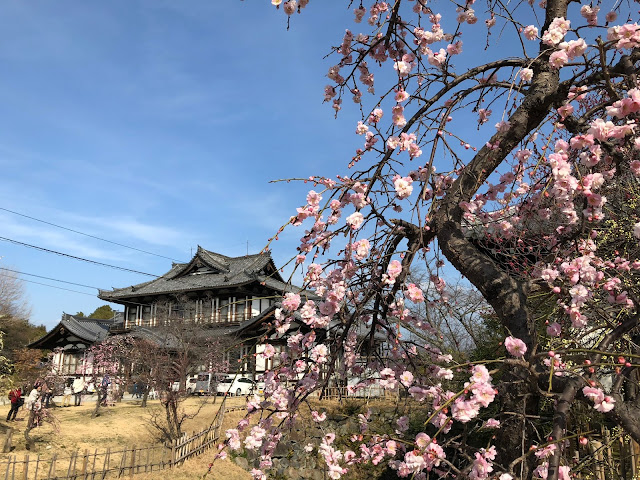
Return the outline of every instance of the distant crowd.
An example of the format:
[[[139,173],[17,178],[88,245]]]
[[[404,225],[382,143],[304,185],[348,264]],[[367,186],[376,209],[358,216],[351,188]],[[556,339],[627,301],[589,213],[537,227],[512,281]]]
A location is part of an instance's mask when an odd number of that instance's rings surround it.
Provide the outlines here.
[[[45,380],[37,380],[30,389],[28,386],[20,386],[9,391],[8,396],[11,406],[6,418],[7,422],[16,421],[19,410],[23,408],[27,413],[29,420],[33,416],[32,422],[37,420],[37,415],[32,415],[31,412],[38,412],[51,406],[53,395],[62,395],[61,407],[69,407],[73,396],[74,406],[81,406],[84,395],[92,395],[99,393],[102,406],[112,406],[123,396],[124,392],[118,382],[112,382],[108,374],[101,379],[97,389],[93,382],[88,382],[82,377],[70,378],[65,381],[64,385],[57,388],[50,387]],[[147,387],[135,381],[130,390],[133,398],[141,398]],[[156,392],[152,389],[148,393],[148,397],[152,399],[157,398]]]

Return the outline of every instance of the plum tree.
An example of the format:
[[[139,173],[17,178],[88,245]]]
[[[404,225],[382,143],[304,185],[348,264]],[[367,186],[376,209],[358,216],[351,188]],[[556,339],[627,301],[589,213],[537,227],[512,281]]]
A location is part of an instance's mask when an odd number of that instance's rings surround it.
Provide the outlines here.
[[[617,2],[606,12],[604,2],[557,0],[502,2],[399,0],[345,2],[354,12],[355,31],[349,29],[333,51],[324,98],[338,115],[348,99],[358,106],[354,127],[364,144],[348,159],[349,174],[335,178],[309,177],[314,189],[284,228],[307,224],[295,262],[305,271],[305,287],[314,290],[321,300],[288,293],[275,317],[274,336],[286,333],[295,312],[311,330],[289,336],[289,352],[281,355],[281,368],[266,375],[265,397],[249,403],[250,414],[261,413],[259,423],[250,429],[247,422],[228,432],[228,446],[261,451],[262,465],[253,474],[260,479],[271,465],[271,454],[302,402],[339,376],[362,375],[358,349],[385,334],[389,352],[366,359],[385,389],[403,388],[412,399],[430,409],[420,432],[355,436],[350,449],[338,449],[333,433],[318,445],[331,478],[339,478],[353,463],[387,460],[400,477],[425,478],[426,471],[459,478],[569,478],[571,467],[567,444],[586,434],[567,422],[577,402],[593,408],[640,442],[640,407],[637,382],[638,284],[640,223],[637,196],[640,165],[637,121],[640,103],[636,72],[640,54],[640,28],[633,2]],[[402,342],[407,328],[428,330],[434,327],[407,307],[413,304],[442,305],[450,300],[444,277],[454,269],[479,291],[500,321],[507,354],[491,361],[459,364],[432,345]],[[309,1],[271,1],[288,16],[303,12]],[[428,286],[411,283],[408,276],[418,262],[430,273]],[[474,445],[471,433],[490,426],[497,429],[490,444]],[[443,381],[457,370],[467,371],[465,384],[453,391]],[[543,425],[536,418],[550,400],[553,420]],[[487,422],[482,413],[491,404],[499,406],[500,416]],[[418,368],[417,357],[429,357],[432,368]]]

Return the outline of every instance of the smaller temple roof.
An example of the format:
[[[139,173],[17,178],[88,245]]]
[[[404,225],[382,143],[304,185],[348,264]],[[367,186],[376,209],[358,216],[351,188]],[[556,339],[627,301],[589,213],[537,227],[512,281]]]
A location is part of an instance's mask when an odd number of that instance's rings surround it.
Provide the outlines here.
[[[235,257],[229,257],[206,250],[199,246],[195,255],[190,262],[181,264],[173,264],[171,270],[154,280],[123,288],[115,288],[111,290],[100,290],[98,297],[104,300],[116,302],[141,296],[179,293],[193,291],[231,287],[237,287],[253,283],[261,283],[272,289],[280,291],[296,291],[296,289],[284,282],[276,267],[269,253],[265,253]]]
[[[29,348],[50,349],[52,350],[57,348],[70,349],[81,349],[100,341],[107,337],[110,328],[117,324],[123,322],[122,312],[117,312],[113,319],[99,319],[82,317],[63,313],[61,321],[44,336],[28,345]]]

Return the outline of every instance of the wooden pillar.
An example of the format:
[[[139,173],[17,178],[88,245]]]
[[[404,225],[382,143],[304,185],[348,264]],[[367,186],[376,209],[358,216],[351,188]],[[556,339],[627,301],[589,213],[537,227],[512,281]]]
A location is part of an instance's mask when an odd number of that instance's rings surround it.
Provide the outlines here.
[[[237,316],[237,302],[236,304],[237,298],[235,297],[231,297],[231,310],[230,308],[231,314],[231,321],[233,321],[233,322],[237,321],[236,314]]]

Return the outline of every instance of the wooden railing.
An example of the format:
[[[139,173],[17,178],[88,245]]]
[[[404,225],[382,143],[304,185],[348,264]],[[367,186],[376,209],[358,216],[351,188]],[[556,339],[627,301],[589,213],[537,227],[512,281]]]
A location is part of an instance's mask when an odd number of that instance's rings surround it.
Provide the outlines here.
[[[182,320],[198,324],[217,325],[236,325],[241,323],[258,315],[247,314],[243,313],[239,314],[235,314],[229,314],[222,317],[198,314],[195,318],[191,317],[180,320]],[[132,320],[126,320],[124,327],[120,326],[115,326],[110,330],[114,333],[136,326],[146,327],[151,328],[163,325],[163,323],[149,318],[138,319]]]
[[[397,390],[390,391],[382,389],[382,388],[376,385],[371,385],[359,389],[355,391],[349,391],[347,387],[327,387],[321,390],[314,392],[320,399],[329,399],[333,400],[337,399],[354,398],[364,398],[368,399],[385,398],[397,398],[398,394]]]

